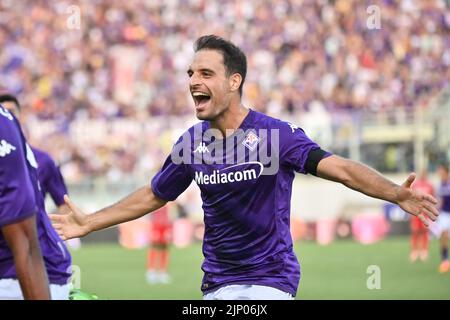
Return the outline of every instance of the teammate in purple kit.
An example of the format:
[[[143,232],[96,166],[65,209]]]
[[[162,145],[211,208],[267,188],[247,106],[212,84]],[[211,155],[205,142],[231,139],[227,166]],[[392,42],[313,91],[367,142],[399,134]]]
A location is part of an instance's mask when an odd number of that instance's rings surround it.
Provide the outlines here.
[[[448,241],[450,230],[450,179],[449,168],[447,164],[440,164],[437,171],[440,178],[440,184],[438,188],[437,195],[439,198],[439,205],[441,213],[436,222],[438,230],[440,242],[440,246],[441,262],[439,266],[439,273],[445,273],[450,271],[450,264],[448,256]]]
[[[45,200],[46,195],[49,194],[60,213],[67,213],[69,209],[64,201],[64,195],[67,194],[67,189],[62,175],[58,167],[55,162],[48,153],[35,147],[31,146],[31,148],[34,154],[38,164],[38,175],[42,194]],[[0,103],[17,117],[19,117],[21,107],[20,104],[15,96],[8,94],[0,95]]]
[[[197,119],[203,120],[181,136],[161,169],[152,180],[150,185],[142,187],[117,203],[87,216],[65,196],[66,201],[72,212],[68,215],[50,215],[54,226],[63,239],[80,236],[143,216],[174,200],[195,180],[200,189],[203,202],[205,229],[203,244],[204,261],[202,267],[204,274],[201,288],[206,299],[291,299],[296,295],[300,276],[300,266],[294,253],[290,230],[290,203],[292,187],[295,172],[312,175],[342,183],[348,187],[374,197],[396,203],[406,211],[417,216],[427,225],[426,215],[434,222],[438,214],[434,197],[409,188],[416,177],[412,173],[402,185],[397,185],[366,166],[325,152],[305,135],[303,130],[293,125],[247,108],[241,104],[242,89],[246,75],[246,58],[243,52],[230,42],[216,36],[211,35],[199,38],[195,45],[195,57],[188,70],[190,92],[194,100]]]
[[[52,227],[44,208],[43,198],[40,193],[37,172],[37,165],[36,160],[31,149],[27,144],[18,122],[10,112],[4,108],[0,107],[0,228],[0,299],[67,299],[68,295],[68,288],[67,283],[70,276],[70,270],[71,260],[70,255],[60,238]]]
[[[70,210],[64,200],[64,195],[68,194],[66,184],[58,166],[48,153],[33,146],[30,146],[34,154],[38,164],[38,176],[42,194],[45,199],[48,193],[52,199],[56,207],[56,213],[64,214],[69,212]],[[2,94],[0,97],[0,103],[2,103],[4,108],[11,112],[20,120],[20,116],[21,106],[18,100],[14,95],[8,94]],[[76,249],[81,246],[81,242],[79,238],[75,238],[67,241],[66,243],[72,248]]]

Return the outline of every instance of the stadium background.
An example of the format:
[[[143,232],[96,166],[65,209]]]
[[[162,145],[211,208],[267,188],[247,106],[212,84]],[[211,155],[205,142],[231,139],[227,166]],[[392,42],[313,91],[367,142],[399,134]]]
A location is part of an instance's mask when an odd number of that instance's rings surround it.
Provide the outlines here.
[[[149,181],[168,153],[174,140],[195,121],[186,70],[193,55],[192,42],[200,35],[212,33],[226,37],[241,47],[248,56],[248,72],[244,93],[244,105],[300,126],[325,149],[372,166],[400,183],[409,171],[427,169],[433,184],[437,184],[435,170],[438,163],[450,159],[450,2],[444,0],[362,1],[344,0],[206,1],[202,0],[138,1],[22,1],[0,0],[0,83],[4,90],[17,94],[23,106],[23,118],[30,143],[47,151],[59,162],[73,201],[89,212],[109,204]],[[307,176],[297,176],[292,203],[292,232],[304,275],[300,285],[299,298],[450,298],[450,278],[437,274],[437,241],[433,239],[428,262],[411,265],[408,260],[408,217],[394,207],[359,194],[338,185]],[[105,298],[200,298],[202,213],[197,188],[193,186],[170,208],[174,222],[187,213],[193,231],[181,230],[179,238],[175,235],[171,259],[172,285],[148,286],[145,282],[145,247],[149,239],[147,218],[88,236],[80,249],[74,252],[74,264],[80,267],[82,287]],[[379,265],[382,272],[382,290],[369,290],[366,286],[369,265]],[[380,28],[370,28],[368,22],[379,11]],[[368,11],[373,5],[378,11]]]

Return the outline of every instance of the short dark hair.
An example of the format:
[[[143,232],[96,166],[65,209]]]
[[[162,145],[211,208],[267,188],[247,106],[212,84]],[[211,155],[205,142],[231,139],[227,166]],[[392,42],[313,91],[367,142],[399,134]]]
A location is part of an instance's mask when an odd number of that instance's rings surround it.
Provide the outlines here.
[[[21,107],[19,102],[17,98],[14,95],[10,94],[0,94],[0,103],[7,102],[13,102],[16,106],[19,111],[20,111]]]
[[[242,77],[242,81],[239,88],[239,92],[242,97],[243,85],[245,80],[247,69],[247,60],[245,55],[242,50],[231,42],[224,39],[218,36],[214,35],[206,35],[197,39],[194,45],[194,51],[197,52],[201,50],[207,49],[212,50],[216,50],[221,52],[223,56],[223,62],[225,66],[226,70],[228,76],[235,73],[239,73]]]

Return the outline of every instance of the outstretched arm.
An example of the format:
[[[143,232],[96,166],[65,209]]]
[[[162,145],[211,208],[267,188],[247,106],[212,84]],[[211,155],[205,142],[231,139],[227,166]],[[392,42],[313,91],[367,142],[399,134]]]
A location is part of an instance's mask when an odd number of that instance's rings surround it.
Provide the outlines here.
[[[153,192],[150,186],[145,186],[132,193],[115,204],[88,215],[84,213],[71,201],[66,194],[64,198],[70,209],[69,213],[65,215],[49,215],[55,229],[63,240],[65,240],[77,237],[82,237],[92,232],[107,228],[118,224],[139,218],[164,206],[168,202],[157,197]]]
[[[387,179],[373,169],[367,166],[357,162],[333,155],[323,159],[319,163],[317,169],[317,175],[322,178],[341,183],[350,188],[372,197],[388,201],[399,205],[402,209],[411,214],[417,216],[426,226],[430,225],[425,216],[427,216],[434,222],[439,214],[436,208],[437,200],[432,196],[416,190],[411,189],[411,185],[415,179],[415,174],[410,174],[406,181],[402,185],[398,185]]]

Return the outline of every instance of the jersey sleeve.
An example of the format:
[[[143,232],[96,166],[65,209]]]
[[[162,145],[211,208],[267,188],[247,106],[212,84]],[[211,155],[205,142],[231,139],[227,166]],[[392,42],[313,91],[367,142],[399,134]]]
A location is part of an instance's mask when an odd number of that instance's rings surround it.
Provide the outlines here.
[[[48,168],[49,172],[48,177],[44,183],[45,185],[45,190],[47,190],[50,195],[56,206],[59,206],[65,203],[64,199],[64,195],[68,193],[63,177],[59,169],[53,160],[50,157],[48,164]]]
[[[154,177],[151,182],[151,186],[153,191],[155,195],[164,200],[168,201],[172,201],[174,200],[189,187],[193,179],[188,170],[187,164],[183,163],[174,163],[172,158],[172,154],[170,154],[165,161],[164,165]]]
[[[0,227],[18,222],[35,214],[37,210],[34,189],[28,171],[25,154],[24,140],[22,142],[20,130],[18,124],[1,114],[0,117]],[[6,110],[2,109],[3,113]]]
[[[301,128],[289,123],[281,121],[280,128],[280,136],[279,140],[280,146],[280,161],[282,165],[291,169],[299,173],[306,174],[310,173],[316,175],[316,170],[318,162],[322,159],[331,155],[331,153],[322,150],[319,145],[310,139]]]

